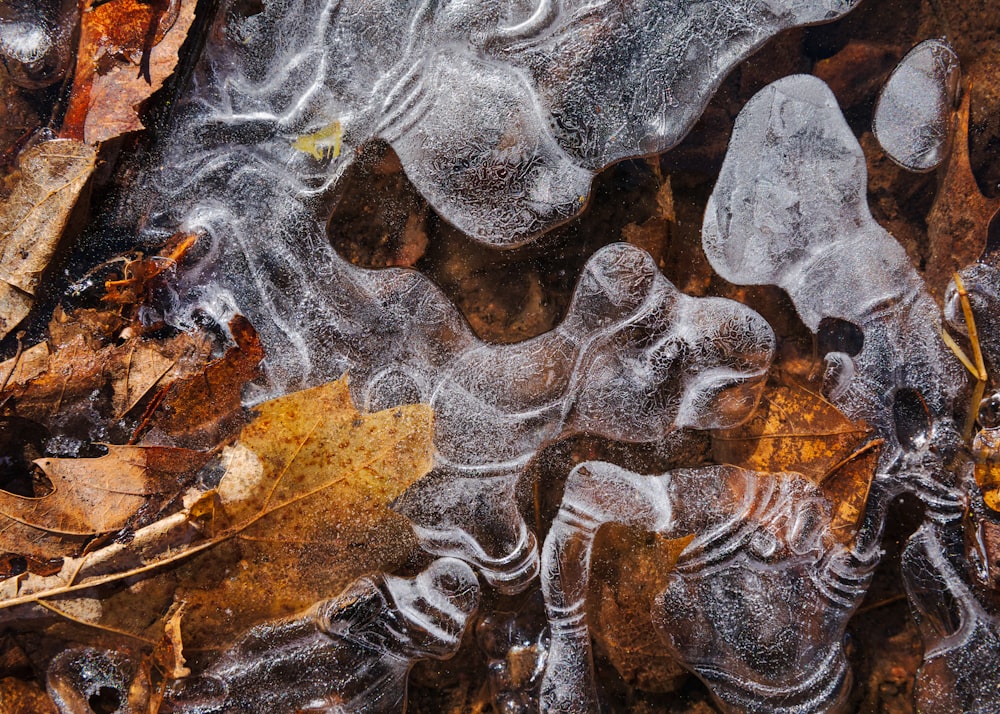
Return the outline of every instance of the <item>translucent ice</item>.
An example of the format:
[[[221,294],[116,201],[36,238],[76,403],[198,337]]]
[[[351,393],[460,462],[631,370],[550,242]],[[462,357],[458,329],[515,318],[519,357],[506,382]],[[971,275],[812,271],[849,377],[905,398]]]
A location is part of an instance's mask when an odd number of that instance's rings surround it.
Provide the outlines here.
[[[952,109],[958,94],[960,74],[958,58],[953,49],[943,40],[932,39],[920,43],[907,54],[891,74],[880,95],[873,120],[873,131],[882,148],[890,158],[905,168],[915,171],[928,171],[937,167],[946,157],[950,141]]]
[[[496,245],[514,245],[578,213],[587,199],[592,173],[620,159],[664,150],[676,143],[693,124],[728,71],[775,33],[793,26],[831,20],[849,11],[858,0],[725,0],[627,4],[576,0],[498,3],[343,0],[276,0],[248,19],[233,14],[223,41],[208,48],[196,96],[201,106],[178,155],[204,145],[205,130],[243,144],[249,154],[276,169],[335,180],[360,144],[379,137],[391,143],[413,183],[442,216],[471,236]],[[235,171],[229,180],[240,182],[245,171]],[[292,181],[286,188],[302,196]]]
[[[307,710],[335,714],[394,714],[403,710],[408,672],[416,661],[427,658],[446,659],[456,653],[467,623],[478,607],[479,585],[470,567],[454,559],[439,559],[413,579],[379,575],[359,579],[336,598],[318,603],[302,616],[254,627],[202,675],[182,680],[167,695],[165,710],[193,714],[249,714]]]
[[[888,494],[904,484],[913,485],[930,506],[949,518],[961,514],[961,500],[942,464],[946,454],[953,453],[961,441],[952,420],[956,398],[967,380],[940,336],[940,312],[900,244],[871,217],[866,198],[865,158],[826,85],[815,77],[800,75],[780,79],[757,94],[740,113],[720,176],[706,209],[702,242],[713,268],[726,279],[739,284],[774,284],[786,289],[804,323],[824,340],[824,333],[846,347],[826,354],[828,397],[851,419],[868,421],[887,442],[879,470],[887,476],[880,484]]]
[[[958,711],[981,714],[1000,710],[1000,671],[996,666],[997,654],[1000,650],[1000,618],[989,612],[976,596],[967,577],[967,569],[961,562],[963,547],[961,529],[926,522],[909,540],[903,555],[903,572],[907,593],[924,642],[924,656],[917,678],[915,695],[920,712],[928,714],[944,714]]]
[[[506,590],[521,590],[538,570],[536,543],[516,508],[514,490],[522,468],[543,445],[571,433],[588,432],[630,442],[657,442],[679,428],[715,429],[743,421],[756,403],[773,352],[773,335],[767,323],[753,311],[728,299],[687,297],[672,287],[645,252],[625,244],[613,244],[596,253],[586,265],[563,323],[549,333],[515,345],[488,345],[468,337],[461,343],[444,344],[430,355],[452,348],[448,365],[428,364],[426,355],[375,352],[357,365],[355,387],[367,397],[394,402],[415,396],[431,403],[435,413],[435,471],[402,496],[395,507],[412,520],[423,547],[439,554],[463,558],[483,571],[492,584]],[[396,322],[397,339],[413,348],[431,344],[416,310],[408,323]],[[380,320],[394,315],[390,309],[370,315]],[[378,279],[386,274],[351,269]],[[411,283],[424,279],[405,273]],[[461,324],[451,307],[452,323]]]
[[[0,55],[12,79],[19,85],[30,88],[46,86],[62,79],[67,71],[73,49],[71,40],[79,17],[79,4],[77,0],[5,0],[0,6]]]
[[[640,476],[608,463],[588,462],[576,468],[569,477],[560,509],[544,544],[542,583],[551,630],[551,644],[542,691],[541,712],[597,712],[585,600],[594,538],[602,524],[612,522],[640,527],[669,538],[696,535],[683,552],[653,612],[654,621],[681,661],[698,674],[726,706],[739,711],[803,713],[828,711],[844,701],[850,684],[842,640],[847,621],[865,591],[875,559],[857,553],[832,535],[832,505],[814,484],[796,474],[760,474],[725,465],[679,470],[656,476]]]

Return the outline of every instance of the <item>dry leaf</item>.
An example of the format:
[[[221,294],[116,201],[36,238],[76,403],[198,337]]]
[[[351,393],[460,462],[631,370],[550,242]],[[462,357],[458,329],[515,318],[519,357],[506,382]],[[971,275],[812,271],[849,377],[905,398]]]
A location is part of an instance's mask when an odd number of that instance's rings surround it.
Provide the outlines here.
[[[46,496],[31,498],[0,491],[0,551],[16,553],[41,559],[51,559],[75,553],[90,536],[119,530],[144,507],[148,508],[164,497],[177,494],[186,479],[206,461],[207,457],[197,452],[175,449],[108,445],[108,455],[92,459],[41,459],[36,462],[52,483],[53,491]]]
[[[7,198],[0,207],[0,338],[8,334],[30,311],[42,274],[55,252],[71,214],[95,166],[96,154],[95,149],[77,141],[58,139],[37,144],[21,153],[18,170],[6,179]]]
[[[969,153],[969,118],[971,89],[966,89],[954,123],[952,150],[944,176],[940,183],[934,202],[927,216],[927,236],[931,250],[924,276],[931,293],[940,299],[955,272],[975,262],[986,248],[987,232],[991,221],[1000,209],[1000,199],[983,197],[972,171]]]
[[[658,635],[652,623],[651,613],[656,596],[666,587],[666,582],[684,548],[693,540],[693,536],[671,539],[612,523],[602,526],[595,540],[591,584],[588,594],[588,611],[591,623],[590,632],[626,683],[646,691],[667,692],[676,690],[687,677],[687,673]]]
[[[364,573],[393,570],[418,547],[408,521],[387,506],[432,466],[432,412],[428,405],[409,405],[362,416],[352,405],[345,379],[258,405],[259,417],[244,429],[237,445],[225,451],[226,472],[217,489],[185,498],[190,508],[137,530],[131,543],[113,545],[67,560],[57,576],[21,576],[0,582],[0,608],[58,597],[60,611],[75,601],[71,593],[126,579],[130,585],[104,597],[102,610],[88,623],[93,627],[155,643],[164,633],[163,613],[175,602],[184,602],[184,644],[189,658],[223,647],[245,629],[260,621],[290,614],[335,593]]]
[[[428,405],[409,405],[362,416],[351,403],[346,378],[326,385],[295,393],[259,405],[257,418],[244,429],[219,487],[233,538],[228,549],[217,549],[184,566],[185,585],[178,597],[186,601],[185,639],[189,646],[217,646],[257,621],[289,614],[335,593],[363,573],[393,569],[417,546],[408,521],[387,506],[432,466],[432,412]],[[261,578],[269,584],[261,589]]]
[[[160,88],[175,69],[179,52],[194,19],[196,0],[110,0],[99,4],[92,0],[82,15],[80,39],[73,87],[63,126],[62,134],[93,145],[129,132],[144,129],[137,113],[141,104]]]
[[[58,418],[65,420],[79,404],[88,409],[99,408],[92,395],[110,392],[108,411],[99,415],[104,422],[118,421],[156,387],[165,387],[202,369],[210,354],[211,345],[205,335],[183,333],[157,342],[135,337],[119,345],[95,349],[85,336],[78,334],[56,351],[51,353],[46,344],[36,345],[24,351],[19,357],[0,364],[0,400],[11,396],[12,411],[18,416],[42,423]]]
[[[245,422],[241,396],[243,386],[257,376],[258,367],[264,356],[263,348],[256,332],[248,321],[241,316],[236,316],[230,323],[230,330],[236,345],[228,350],[223,357],[210,363],[200,372],[178,381],[158,394],[132,439],[133,443],[165,445],[202,450],[212,448],[234,435]]]

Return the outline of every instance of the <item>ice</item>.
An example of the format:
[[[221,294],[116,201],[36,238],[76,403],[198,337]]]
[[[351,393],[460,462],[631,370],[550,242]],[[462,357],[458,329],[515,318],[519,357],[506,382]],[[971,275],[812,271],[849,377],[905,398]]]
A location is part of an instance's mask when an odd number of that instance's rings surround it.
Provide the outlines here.
[[[829,711],[845,701],[850,679],[842,643],[847,620],[864,594],[876,560],[838,539],[831,529],[833,506],[814,484],[796,474],[761,474],[726,465],[676,470],[657,476],[636,475],[610,463],[586,462],[570,473],[561,507],[544,544],[542,583],[551,630],[551,645],[542,688],[540,712],[598,712],[585,601],[594,539],[603,524],[613,522],[642,528],[670,539],[693,534],[654,609],[653,619],[681,662],[698,674],[731,710],[796,713]]]
[[[377,369],[360,364],[353,385],[363,395],[373,388],[383,399],[387,393],[378,377],[390,371],[430,402],[435,412],[435,471],[413,487],[396,503],[396,509],[411,519],[424,548],[439,554],[459,557],[477,566],[494,586],[507,591],[522,590],[538,571],[536,542],[517,510],[514,491],[524,467],[543,445],[581,431],[631,442],[658,442],[680,428],[710,429],[736,424],[746,418],[757,401],[773,353],[773,335],[767,323],[751,309],[726,299],[686,297],[663,277],[648,254],[626,244],[613,244],[596,253],[586,264],[564,322],[548,333],[515,345],[490,345],[470,338],[462,352],[455,351],[448,365],[414,369],[415,360]],[[377,373],[372,387],[364,381],[371,370]]]
[[[929,714],[943,714],[960,711],[981,714],[997,711],[1000,706],[1000,671],[996,666],[997,654],[1000,650],[1000,619],[989,613],[977,597],[967,577],[967,567],[961,563],[960,556],[963,552],[962,531],[926,522],[909,540],[903,555],[903,572],[907,593],[924,642],[924,656],[917,678],[915,697],[920,711]]]
[[[736,284],[775,284],[785,289],[804,323],[816,333],[857,333],[861,339],[848,352],[832,351],[827,354],[829,399],[852,420],[865,420],[887,441],[880,467],[879,499],[910,486],[947,519],[961,513],[961,498],[943,464],[945,454],[954,453],[961,440],[953,421],[956,399],[966,383],[962,368],[942,341],[940,311],[900,244],[871,217],[866,198],[865,158],[826,84],[814,77],[799,74],[779,80],[757,93],[739,115],[718,182],[708,203],[703,228],[703,246],[715,271]]]
[[[929,171],[939,166],[946,156],[950,145],[952,112],[959,91],[960,73],[958,57],[948,43],[942,40],[932,39],[920,43],[910,51],[893,71],[880,94],[873,121],[873,132],[882,148],[891,159],[905,168],[915,171]]]
[[[79,4],[77,0],[7,0],[0,4],[0,58],[4,63],[11,78],[20,86],[33,89],[50,85],[62,79],[68,70],[73,48],[72,38],[79,18]]]
[[[832,20],[849,11],[858,0],[729,0],[621,3],[604,0],[540,0],[536,3],[493,3],[348,0],[274,0],[260,13],[244,19],[233,13],[223,35],[229,40],[209,46],[198,77],[197,109],[186,137],[178,139],[178,156],[204,146],[204,131],[245,144],[250,171],[255,160],[322,182],[334,182],[362,144],[377,137],[391,143],[410,178],[440,215],[472,237],[496,245],[516,245],[578,213],[586,203],[593,173],[623,158],[663,151],[677,143],[694,123],[729,70],[776,33],[793,26]],[[303,199],[303,188],[288,180],[290,195]],[[243,173],[237,169],[227,181],[238,184]]]
[[[260,625],[250,630],[203,674],[180,681],[167,695],[164,710],[197,714],[248,714],[306,710],[334,714],[394,714],[403,710],[408,671],[420,659],[446,659],[455,655],[467,624],[478,608],[479,584],[470,568],[456,559],[439,559],[414,578],[376,575],[359,579],[336,598],[320,602],[301,616]]]

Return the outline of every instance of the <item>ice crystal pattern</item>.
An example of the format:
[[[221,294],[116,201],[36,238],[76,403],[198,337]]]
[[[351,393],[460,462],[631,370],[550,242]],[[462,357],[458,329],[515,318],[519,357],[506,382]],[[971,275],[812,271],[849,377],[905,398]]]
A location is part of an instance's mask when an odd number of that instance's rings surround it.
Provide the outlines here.
[[[593,173],[622,158],[667,150],[690,128],[728,71],[775,33],[792,26],[831,20],[849,11],[858,0],[726,0],[623,4],[608,1],[546,0],[499,3],[345,0],[284,0],[267,3],[264,13],[229,21],[228,41],[208,48],[198,95],[203,109],[190,127],[192,135],[209,133],[245,144],[242,151],[232,150],[234,179],[267,165],[296,176],[286,186],[297,196],[338,176],[362,144],[376,137],[390,142],[414,184],[441,215],[469,235],[494,245],[515,245],[579,212],[585,204]],[[214,169],[220,172],[223,157],[213,154]],[[211,168],[204,164],[195,169],[198,177]]]
[[[891,159],[905,168],[915,171],[929,171],[941,164],[947,154],[950,142],[952,109],[958,94],[960,74],[958,58],[953,49],[944,41],[935,39],[922,42],[910,51],[894,70],[881,92],[873,121],[873,131],[882,148]]]

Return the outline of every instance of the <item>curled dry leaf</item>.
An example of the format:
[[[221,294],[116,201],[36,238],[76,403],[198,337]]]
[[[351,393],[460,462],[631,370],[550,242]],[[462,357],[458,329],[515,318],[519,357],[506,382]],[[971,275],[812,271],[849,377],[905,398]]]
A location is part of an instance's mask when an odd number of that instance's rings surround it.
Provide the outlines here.
[[[194,473],[208,458],[203,454],[181,449],[127,446],[108,446],[108,455],[91,459],[41,459],[36,462],[52,483],[53,491],[45,496],[28,498],[0,490],[0,551],[16,553],[38,559],[51,559],[76,553],[92,535],[120,530],[142,509],[155,509],[156,502],[177,493],[189,475]]]
[[[59,139],[40,143],[24,151],[20,158],[18,169],[6,179],[4,189],[7,197],[0,206],[0,338],[8,334],[30,311],[43,273],[55,252],[71,214],[95,166],[96,152],[94,148],[75,140]]]
[[[129,132],[143,129],[138,113],[141,104],[160,88],[176,67],[179,52],[194,19],[196,0],[111,0],[100,3],[90,0],[82,16],[80,39],[73,87],[61,134],[93,145]]]

